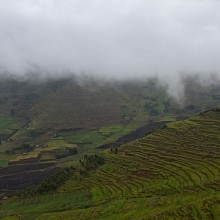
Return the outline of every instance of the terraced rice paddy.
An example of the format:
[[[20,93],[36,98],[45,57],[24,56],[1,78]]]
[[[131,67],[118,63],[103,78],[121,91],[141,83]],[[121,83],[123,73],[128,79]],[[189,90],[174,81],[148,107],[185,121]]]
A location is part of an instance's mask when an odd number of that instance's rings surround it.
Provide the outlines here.
[[[168,124],[164,127],[142,138],[120,147],[117,154],[108,148],[103,154],[105,158],[105,164],[96,170],[93,170],[84,175],[75,175],[69,180],[53,194],[20,200],[8,200],[0,206],[0,216],[3,217],[9,216],[15,219],[174,219],[220,219],[220,110],[216,109],[205,113],[188,120],[181,122],[175,122]]]

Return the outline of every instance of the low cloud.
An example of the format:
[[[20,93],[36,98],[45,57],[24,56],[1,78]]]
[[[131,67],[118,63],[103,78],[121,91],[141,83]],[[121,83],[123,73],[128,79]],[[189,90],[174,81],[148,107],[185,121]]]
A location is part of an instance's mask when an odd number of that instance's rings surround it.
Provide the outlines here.
[[[12,0],[8,1],[1,1],[0,6],[0,74],[9,74],[24,78],[29,73],[37,73],[44,77],[59,77],[73,73],[78,75],[85,74],[110,79],[138,79],[155,76],[170,85],[170,94],[177,90],[182,75],[202,74],[206,78],[213,74],[218,77],[220,73],[220,2],[213,0],[196,0],[192,1],[186,0],[150,0],[146,1],[142,0],[131,1],[123,0],[113,0],[109,1],[97,0],[90,1],[84,0],[67,0],[63,1],[53,0],[40,1],[28,0]]]

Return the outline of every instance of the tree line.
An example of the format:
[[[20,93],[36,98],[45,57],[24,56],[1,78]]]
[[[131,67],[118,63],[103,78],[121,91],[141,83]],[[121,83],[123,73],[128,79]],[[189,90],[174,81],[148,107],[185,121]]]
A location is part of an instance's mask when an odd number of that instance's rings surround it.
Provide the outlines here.
[[[23,190],[15,194],[20,198],[22,198],[34,196],[48,193],[57,189],[61,186],[69,179],[75,175],[75,176],[85,174],[88,170],[95,169],[99,166],[104,164],[104,158],[101,156],[96,154],[94,155],[89,155],[91,156],[86,155],[82,158],[79,161],[81,166],[80,166],[76,168],[73,166],[66,168],[64,168],[56,173],[46,178],[38,184],[27,187]]]
[[[12,154],[14,154],[20,152],[20,153],[23,152],[28,152],[33,150],[34,148],[34,146],[29,145],[31,144],[26,144],[24,143],[19,147],[17,147],[10,150],[6,150],[5,153],[9,155]]]

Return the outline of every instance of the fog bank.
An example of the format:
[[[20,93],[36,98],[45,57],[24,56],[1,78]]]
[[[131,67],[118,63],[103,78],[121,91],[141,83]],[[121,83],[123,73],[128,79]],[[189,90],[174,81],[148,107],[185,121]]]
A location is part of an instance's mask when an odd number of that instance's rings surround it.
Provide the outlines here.
[[[182,75],[201,74],[204,83],[212,73],[218,78],[220,74],[220,64],[219,60],[220,54],[220,2],[213,0],[196,0],[192,1],[186,0],[150,0],[146,1],[142,0],[131,1],[123,0],[113,0],[109,1],[97,0],[90,1],[82,0],[67,0],[63,1],[51,0],[42,1],[26,0],[0,1],[0,74],[9,74],[22,77],[29,73],[39,74],[42,78],[49,77],[61,77],[73,73],[78,75],[85,74],[96,77],[121,80],[126,79],[139,79],[151,77],[157,77],[170,86],[169,92],[174,93],[181,88],[180,84]]]

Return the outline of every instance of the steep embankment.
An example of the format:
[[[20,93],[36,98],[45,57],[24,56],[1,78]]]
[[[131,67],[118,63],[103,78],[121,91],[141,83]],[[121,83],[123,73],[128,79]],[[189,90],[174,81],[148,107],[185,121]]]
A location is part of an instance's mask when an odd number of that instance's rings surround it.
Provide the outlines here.
[[[220,110],[216,109],[182,122],[174,122],[169,124],[162,129],[156,131],[142,138],[118,148],[118,152],[114,149],[108,149],[103,154],[105,158],[105,164],[101,166],[95,171],[91,171],[84,175],[76,176],[69,180],[53,194],[36,197],[19,201],[8,200],[0,206],[0,216],[13,216],[13,219],[220,219],[220,137],[219,133],[220,129]]]

